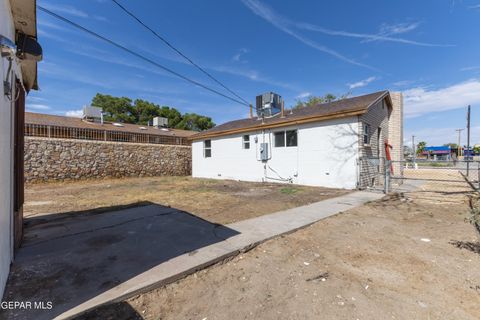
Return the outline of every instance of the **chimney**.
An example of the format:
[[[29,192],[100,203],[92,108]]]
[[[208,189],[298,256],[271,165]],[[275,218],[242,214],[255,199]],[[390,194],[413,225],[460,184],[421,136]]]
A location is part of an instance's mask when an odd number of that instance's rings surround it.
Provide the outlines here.
[[[285,117],[284,110],[284,101],[282,98],[281,105],[281,118],[284,118]]]
[[[253,107],[251,103],[250,106],[250,118],[253,118]]]

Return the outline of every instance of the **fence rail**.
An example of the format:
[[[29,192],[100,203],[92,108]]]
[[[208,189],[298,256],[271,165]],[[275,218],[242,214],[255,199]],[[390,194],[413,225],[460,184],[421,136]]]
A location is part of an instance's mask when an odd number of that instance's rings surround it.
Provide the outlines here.
[[[183,137],[147,134],[116,131],[84,128],[78,128],[32,124],[26,123],[25,126],[25,136],[56,138],[68,139],[87,140],[101,141],[120,142],[141,143],[156,144],[179,145],[190,145],[189,140]]]

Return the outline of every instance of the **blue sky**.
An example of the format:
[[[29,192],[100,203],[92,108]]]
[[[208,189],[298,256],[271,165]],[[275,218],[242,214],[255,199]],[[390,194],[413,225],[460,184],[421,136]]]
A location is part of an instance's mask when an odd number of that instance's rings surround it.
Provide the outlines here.
[[[465,128],[465,105],[472,104],[473,143],[480,143],[480,42],[477,37],[480,26],[480,0],[366,1],[301,1],[235,0],[133,1],[119,0],[128,8],[178,48],[244,98],[253,103],[256,94],[271,90],[282,95],[289,107],[297,99],[326,93],[359,95],[385,89],[404,92],[405,102],[405,140],[410,141],[412,133],[431,144],[457,142],[456,128]],[[159,104],[173,106],[183,112],[194,112],[210,116],[218,123],[248,116],[248,108],[192,85],[71,27],[42,12],[38,12],[38,38],[44,50],[44,60],[39,65],[40,91],[30,93],[27,102],[27,111],[66,115],[75,115],[97,92],[149,100]],[[124,13],[109,0],[58,1],[38,0],[38,4],[60,14],[166,66],[218,90],[222,89],[176,54]]]

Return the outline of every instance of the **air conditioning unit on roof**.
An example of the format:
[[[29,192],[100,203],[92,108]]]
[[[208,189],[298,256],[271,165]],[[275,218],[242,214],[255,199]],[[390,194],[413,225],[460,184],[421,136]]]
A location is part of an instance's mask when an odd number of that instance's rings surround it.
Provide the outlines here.
[[[157,128],[167,128],[168,126],[168,118],[160,117],[157,117],[153,118],[153,126]]]
[[[85,119],[96,119],[100,120],[103,118],[102,109],[102,108],[95,107],[89,106],[84,106],[83,109],[83,114],[82,118]]]
[[[281,96],[275,93],[271,92],[267,92],[257,96],[256,99],[256,104],[257,116],[259,117],[263,116],[268,117],[273,116],[281,112],[281,108],[282,98]]]

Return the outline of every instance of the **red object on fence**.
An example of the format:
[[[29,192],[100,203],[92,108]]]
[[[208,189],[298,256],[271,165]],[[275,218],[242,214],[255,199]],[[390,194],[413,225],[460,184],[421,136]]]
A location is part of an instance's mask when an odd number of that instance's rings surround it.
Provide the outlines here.
[[[391,161],[390,149],[391,149],[394,147],[388,143],[388,140],[386,140],[385,143],[385,149],[386,159],[390,161]],[[390,167],[391,173],[392,174],[394,173],[393,169],[393,165],[394,164],[390,163]]]

